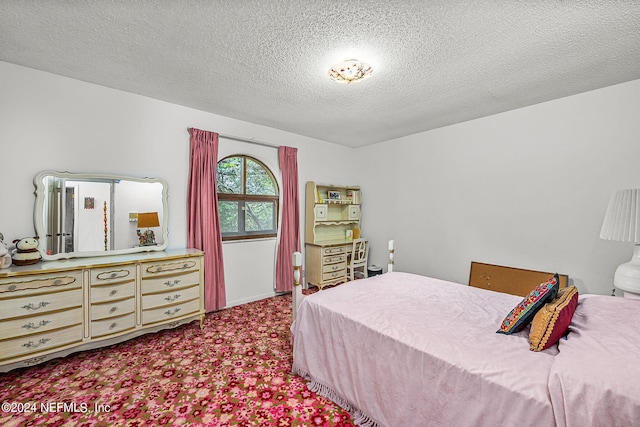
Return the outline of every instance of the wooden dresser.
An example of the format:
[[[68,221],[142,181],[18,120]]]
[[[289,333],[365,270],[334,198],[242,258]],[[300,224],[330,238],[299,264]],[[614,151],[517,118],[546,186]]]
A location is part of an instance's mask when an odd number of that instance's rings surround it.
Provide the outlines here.
[[[192,249],[124,255],[42,262],[31,266],[16,267],[0,270],[0,372],[31,365],[75,352],[109,345],[151,332],[173,327],[198,319],[202,328],[204,316],[203,252]]]
[[[316,286],[321,289],[325,286],[342,283],[347,281],[347,254],[351,251],[352,243],[347,244],[343,241],[333,244],[329,243],[317,244],[306,244],[306,274],[307,282]]]

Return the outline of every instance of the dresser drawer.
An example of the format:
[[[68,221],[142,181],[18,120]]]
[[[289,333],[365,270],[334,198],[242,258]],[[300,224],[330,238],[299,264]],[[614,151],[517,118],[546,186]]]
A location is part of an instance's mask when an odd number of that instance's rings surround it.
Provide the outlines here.
[[[199,271],[200,267],[200,258],[187,258],[169,261],[156,262],[142,263],[142,277],[144,278],[186,272]]]
[[[323,273],[322,278],[323,281],[329,281],[337,279],[342,277],[346,279],[346,269],[342,269],[344,270],[340,270],[333,272]]]
[[[123,266],[100,268],[92,268],[90,271],[90,281],[91,285],[96,285],[113,283],[125,281],[135,281],[135,266],[131,265],[125,265]]]
[[[324,256],[341,254],[345,254],[346,250],[344,246],[336,246],[334,247],[326,247],[322,248],[322,255]]]
[[[152,293],[164,292],[189,287],[199,284],[200,278],[200,271],[194,271],[184,274],[180,274],[161,277],[156,277],[146,278],[142,280],[142,294],[144,295]]]
[[[81,271],[74,271],[57,274],[37,275],[32,275],[0,279],[0,298],[9,298],[25,296],[40,293],[47,293],[62,290],[81,288],[82,284],[82,275]]]
[[[330,273],[345,269],[346,269],[346,263],[341,263],[324,265],[322,268],[323,275],[325,273]]]
[[[61,292],[55,292],[43,295],[31,295],[26,297],[5,299],[0,300],[0,312],[5,320],[17,317],[30,316],[36,315],[45,312],[49,312],[82,306],[82,288]]]
[[[0,350],[0,360],[12,358],[35,353],[78,342],[82,341],[83,333],[83,326],[79,324],[64,329],[54,330],[45,333],[30,335],[18,338],[3,341]]]
[[[91,321],[91,334],[92,338],[103,336],[120,332],[135,328],[135,312],[123,316]]]
[[[51,313],[46,313],[34,315],[30,317],[11,320],[3,321],[0,330],[0,340],[39,333],[47,332],[51,330],[82,323],[83,315],[82,309],[79,307],[72,309]]]
[[[90,290],[91,294],[91,303],[112,301],[134,296],[135,290],[135,281],[111,285],[99,286],[92,286]]]
[[[91,305],[91,320],[98,320],[118,316],[135,312],[135,298],[132,297],[124,300],[116,301]]]
[[[171,306],[168,306],[144,310],[142,314],[142,321],[144,325],[180,318],[188,315],[198,313],[200,308],[200,300],[193,300]]]
[[[144,295],[142,299],[142,305],[143,309],[146,309],[185,302],[189,300],[198,298],[200,289],[198,285],[187,288],[179,289],[163,293]]]
[[[341,255],[323,256],[322,261],[323,265],[329,264],[333,264],[337,263],[346,262],[346,255],[343,254]]]

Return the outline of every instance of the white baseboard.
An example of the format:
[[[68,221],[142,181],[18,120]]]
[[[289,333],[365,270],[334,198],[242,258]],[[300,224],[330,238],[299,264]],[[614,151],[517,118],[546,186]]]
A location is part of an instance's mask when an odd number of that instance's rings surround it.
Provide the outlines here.
[[[235,306],[244,304],[272,297],[277,295],[279,295],[274,292],[269,292],[271,293],[267,293],[259,295],[255,295],[250,297],[232,301],[228,301],[225,307],[225,308],[229,308]]]

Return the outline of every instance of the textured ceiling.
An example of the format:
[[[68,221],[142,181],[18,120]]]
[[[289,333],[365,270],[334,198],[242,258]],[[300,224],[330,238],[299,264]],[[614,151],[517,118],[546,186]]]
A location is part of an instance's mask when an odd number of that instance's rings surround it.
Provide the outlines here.
[[[358,147],[618,83],[640,78],[640,1],[550,0],[527,1],[499,0],[356,0],[252,0],[0,0],[0,60],[5,61],[214,113],[349,146]],[[338,84],[329,79],[326,72],[334,63],[356,57],[374,66],[374,76],[357,84]]]

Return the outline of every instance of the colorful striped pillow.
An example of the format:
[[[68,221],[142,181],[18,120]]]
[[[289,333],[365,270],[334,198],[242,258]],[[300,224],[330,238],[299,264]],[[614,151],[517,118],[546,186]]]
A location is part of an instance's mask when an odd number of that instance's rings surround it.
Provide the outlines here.
[[[497,333],[507,334],[511,334],[522,330],[525,326],[531,322],[536,313],[544,304],[553,300],[557,295],[559,287],[559,276],[557,273],[545,282],[539,285],[526,296],[505,318],[501,324]]]

